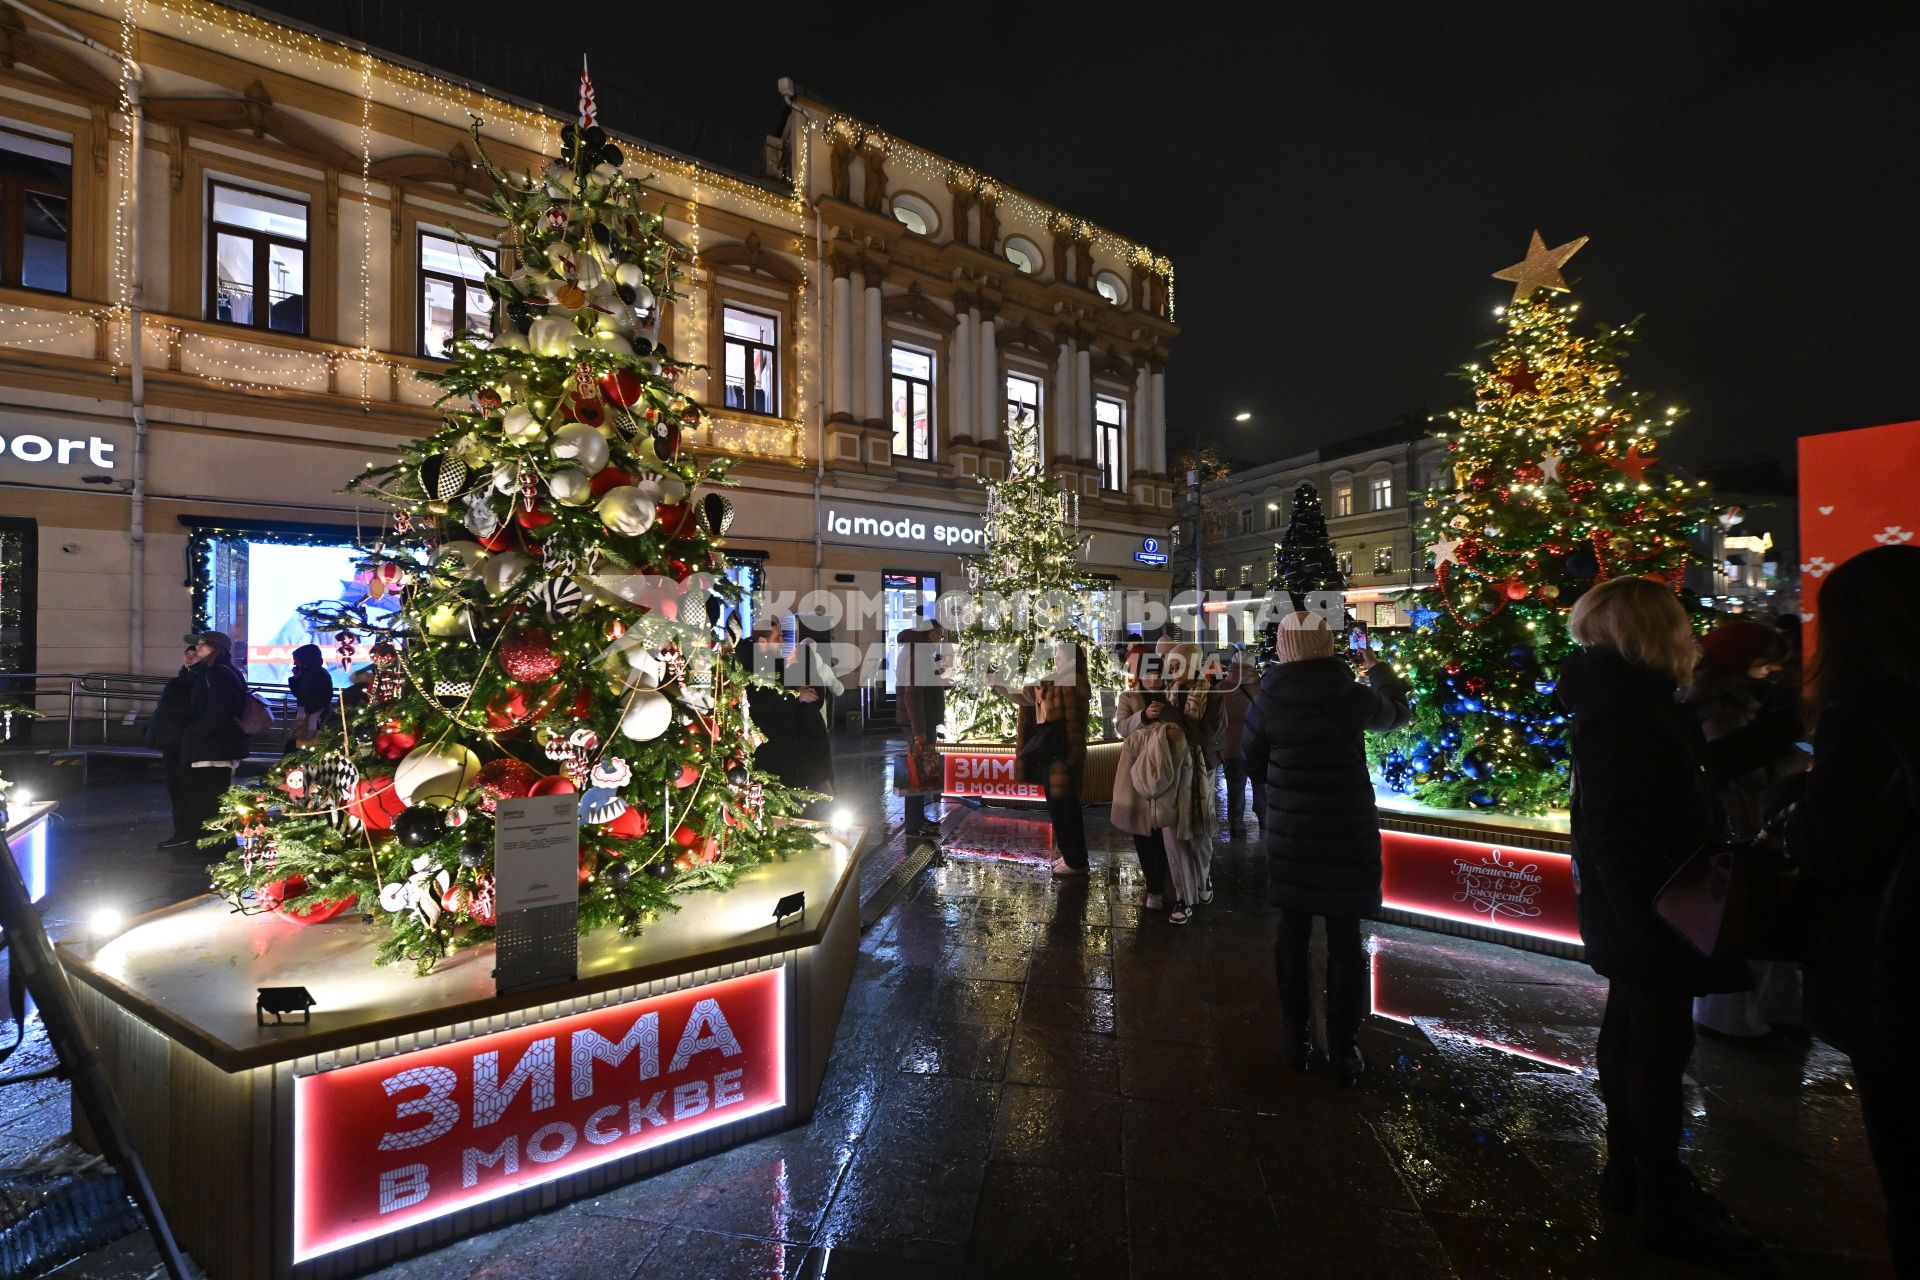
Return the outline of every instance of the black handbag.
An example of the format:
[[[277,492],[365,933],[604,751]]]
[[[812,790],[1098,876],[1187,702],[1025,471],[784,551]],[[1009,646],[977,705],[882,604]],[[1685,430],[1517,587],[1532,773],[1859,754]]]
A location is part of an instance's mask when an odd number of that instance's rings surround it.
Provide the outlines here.
[[[1808,951],[1813,913],[1810,902],[1811,887],[1783,851],[1762,839],[1751,843],[1711,842],[1694,853],[1661,887],[1654,901],[1654,912],[1702,956],[1714,960],[1804,960]]]

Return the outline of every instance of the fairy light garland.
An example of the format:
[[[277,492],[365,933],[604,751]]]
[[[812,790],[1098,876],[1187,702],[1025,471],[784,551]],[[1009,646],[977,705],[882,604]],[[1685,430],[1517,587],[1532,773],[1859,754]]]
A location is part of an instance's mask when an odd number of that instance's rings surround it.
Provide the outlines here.
[[[370,404],[368,373],[373,352],[372,339],[372,281],[371,264],[373,247],[372,224],[372,150],[373,58],[370,53],[361,55],[362,104],[361,133],[362,168],[361,177],[361,201],[363,244],[360,273],[360,336],[359,397],[364,411]]]

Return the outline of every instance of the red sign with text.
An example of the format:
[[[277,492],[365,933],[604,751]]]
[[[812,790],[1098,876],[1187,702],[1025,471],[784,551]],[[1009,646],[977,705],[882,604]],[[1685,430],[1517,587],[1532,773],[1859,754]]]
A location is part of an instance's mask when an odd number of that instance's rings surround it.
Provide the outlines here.
[[[1020,779],[1018,757],[1010,751],[990,752],[947,751],[943,753],[944,767],[944,794],[948,796],[1027,800],[1045,802],[1045,791],[1041,785]]]
[[[779,1108],[785,1103],[784,970],[776,969],[300,1078],[295,1081],[295,1262],[304,1260],[667,1142]]]
[[[1388,908],[1562,942],[1581,943],[1570,855],[1383,829],[1382,836],[1384,905]]]
[[[1920,490],[1920,422],[1909,422],[1799,438],[1801,617],[1811,625],[1818,613],[1818,590],[1827,573],[1856,554],[1882,546],[1920,546],[1920,514],[1913,495]],[[1810,625],[1804,632],[1806,652],[1811,657],[1818,632]]]

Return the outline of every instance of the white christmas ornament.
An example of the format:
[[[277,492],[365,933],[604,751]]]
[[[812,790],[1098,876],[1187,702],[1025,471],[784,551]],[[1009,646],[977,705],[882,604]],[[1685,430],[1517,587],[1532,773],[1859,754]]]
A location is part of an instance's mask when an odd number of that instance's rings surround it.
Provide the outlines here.
[[[469,574],[483,563],[490,553],[474,541],[457,540],[442,544],[434,553],[435,564],[450,565],[456,563]]]
[[[524,352],[530,350],[528,338],[515,328],[508,327],[493,338],[490,344],[491,349]]]
[[[611,532],[626,536],[637,536],[644,533],[653,525],[656,515],[656,504],[638,486],[620,486],[610,490],[603,496],[596,509],[603,523]]]
[[[506,594],[529,569],[531,562],[526,556],[516,552],[504,552],[490,558],[482,567],[480,575],[490,594],[497,597]]]
[[[430,635],[443,638],[467,634],[471,625],[471,615],[467,610],[454,603],[444,602],[429,610],[423,618],[423,624]]]
[[[555,500],[565,505],[576,506],[583,505],[591,500],[591,475],[586,471],[575,467],[554,473],[548,480],[548,488]]]
[[[399,798],[409,804],[422,801],[453,803],[468,789],[481,768],[478,757],[462,744],[439,743],[417,747],[401,760],[393,776],[394,791]]]
[[[550,316],[544,316],[532,321],[526,340],[534,354],[548,357],[568,355],[573,349],[574,340],[580,336],[576,327],[570,319]]]
[[[654,312],[657,304],[657,300],[651,290],[642,283],[635,286],[635,300],[633,304],[636,310],[644,314],[650,314]]]
[[[602,283],[603,274],[598,260],[590,255],[580,260],[575,282],[580,289],[591,292]]]
[[[672,474],[641,478],[634,487],[656,505],[679,503],[685,499],[689,491],[687,485]]]
[[[544,437],[544,429],[529,411],[519,406],[507,411],[502,420],[502,433],[508,440],[522,444],[532,443]],[[498,474],[496,470],[496,486],[498,483]]]
[[[628,683],[632,688],[656,688],[662,681],[665,675],[665,665],[657,653],[643,643],[631,643],[623,651],[626,663],[630,673]]]
[[[638,290],[644,285],[644,273],[642,267],[637,263],[625,262],[616,267],[614,277],[617,283]]]
[[[619,333],[597,329],[589,340],[590,345],[597,350],[629,358],[635,355],[634,349],[626,337]]]
[[[620,728],[623,735],[637,741],[650,741],[662,735],[671,726],[673,711],[672,703],[663,695],[651,689],[640,689],[631,694],[632,700],[622,717]]]
[[[596,786],[616,789],[626,786],[631,779],[631,769],[625,760],[617,757],[605,757],[593,766],[590,775],[590,781]]]
[[[578,422],[565,425],[554,432],[550,448],[553,457],[582,469],[590,475],[599,471],[607,465],[610,455],[608,441],[594,427]]]

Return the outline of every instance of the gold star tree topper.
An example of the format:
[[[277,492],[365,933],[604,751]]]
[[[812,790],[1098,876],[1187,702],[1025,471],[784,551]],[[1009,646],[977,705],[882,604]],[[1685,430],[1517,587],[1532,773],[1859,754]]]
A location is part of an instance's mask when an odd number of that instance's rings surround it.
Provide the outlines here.
[[[1493,278],[1514,283],[1513,305],[1521,304],[1535,289],[1544,288],[1561,292],[1570,290],[1559,270],[1587,243],[1588,237],[1582,236],[1554,248],[1548,248],[1539,232],[1534,230],[1526,257],[1522,261],[1492,274]]]

